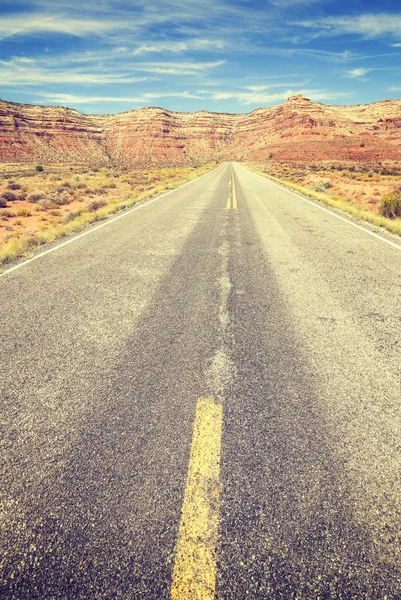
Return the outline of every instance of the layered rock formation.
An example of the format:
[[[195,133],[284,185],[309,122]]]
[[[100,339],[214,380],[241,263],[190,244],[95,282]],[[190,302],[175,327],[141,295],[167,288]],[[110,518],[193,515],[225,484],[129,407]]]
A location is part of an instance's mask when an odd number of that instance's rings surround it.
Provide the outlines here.
[[[145,165],[150,163],[159,165],[188,164],[213,160],[263,160],[273,155],[275,159],[296,161],[341,160],[401,160],[401,100],[386,101],[354,106],[334,106],[313,102],[298,94],[279,106],[257,109],[248,114],[238,115],[201,111],[194,113],[171,112],[161,108],[151,107],[110,115],[84,115],[73,109],[19,104],[0,101],[0,162],[22,162],[26,161],[75,163]]]

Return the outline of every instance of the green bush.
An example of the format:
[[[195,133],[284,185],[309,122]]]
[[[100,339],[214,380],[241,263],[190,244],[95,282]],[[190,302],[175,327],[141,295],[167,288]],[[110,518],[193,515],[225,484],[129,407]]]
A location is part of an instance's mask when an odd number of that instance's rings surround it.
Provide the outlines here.
[[[36,167],[36,171],[39,172],[43,172],[44,169],[42,165],[37,165]]]
[[[386,195],[382,198],[381,203],[380,211],[382,215],[386,217],[391,218],[401,217],[401,191],[396,191]]]

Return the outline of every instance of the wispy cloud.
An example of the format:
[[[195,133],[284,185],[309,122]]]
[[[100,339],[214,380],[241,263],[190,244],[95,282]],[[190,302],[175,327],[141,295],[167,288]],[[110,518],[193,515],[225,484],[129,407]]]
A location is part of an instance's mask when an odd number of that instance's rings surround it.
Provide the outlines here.
[[[41,92],[38,96],[38,102],[45,100],[54,104],[71,105],[94,105],[102,103],[122,103],[129,104],[134,107],[139,106],[150,105],[167,98],[177,98],[220,101],[233,100],[244,106],[262,106],[284,101],[294,94],[301,94],[317,101],[322,100],[331,100],[350,96],[351,93],[337,92],[321,89],[313,89],[294,87],[286,87],[282,84],[275,84],[270,86],[249,86],[244,90],[220,90],[216,91],[204,90],[199,90],[195,92],[183,91],[170,91],[121,96],[89,95]],[[284,87],[280,91],[271,92],[270,88]]]
[[[107,102],[118,103],[127,103],[133,105],[147,105],[158,99],[171,97],[191,99],[202,99],[203,96],[191,93],[187,91],[181,92],[172,92],[146,93],[135,96],[97,96],[73,94],[61,93],[51,93],[43,92],[38,95],[40,99],[45,99],[53,103],[60,103],[64,105],[79,104],[83,104],[87,105]],[[44,100],[38,100],[39,102]]]
[[[286,57],[293,56],[303,56],[331,62],[347,62],[362,57],[356,53],[345,50],[341,52],[337,52],[317,49],[297,47],[289,48],[268,47],[264,49],[264,53],[269,54]]]
[[[15,57],[8,61],[0,61],[0,81],[3,86],[18,86],[22,85],[35,86],[52,83],[67,84],[79,84],[87,86],[111,84],[130,84],[155,80],[154,76],[138,76],[134,73],[145,73],[171,76],[184,75],[198,75],[224,64],[224,61],[204,62],[187,61],[183,62],[144,62],[119,65],[110,64],[108,70],[99,64],[91,71],[76,67],[66,69],[62,66],[57,66],[57,60],[43,61],[20,57]]]
[[[161,41],[143,44],[133,51],[133,56],[151,53],[164,53],[166,52],[179,54],[190,51],[206,51],[206,52],[226,49],[228,47],[228,43],[224,40],[202,39],[187,39],[189,40],[175,41]]]
[[[283,8],[288,8],[294,6],[309,6],[313,4],[319,3],[321,0],[270,0],[270,4],[274,6],[277,6]]]
[[[330,100],[338,98],[348,97],[352,94],[343,92],[333,92],[325,90],[313,89],[308,89],[290,88],[274,93],[258,91],[258,90],[246,92],[234,91],[223,91],[212,93],[211,98],[215,100],[226,100],[233,99],[243,105],[252,105],[261,106],[277,102],[281,102],[296,94],[300,94],[315,100]]]
[[[348,70],[345,72],[347,76],[348,77],[352,79],[359,79],[363,81],[367,81],[368,80],[363,77],[367,74],[374,69],[366,68],[354,68],[356,69]]]
[[[208,70],[221,66],[225,63],[225,60],[218,60],[220,61],[208,62],[197,62],[193,61],[177,62],[149,62],[137,63],[132,67],[137,71],[142,71],[166,75],[195,75]]]
[[[315,37],[336,36],[347,34],[357,34],[366,38],[374,38],[386,36],[401,37],[401,13],[397,14],[391,13],[372,14],[368,13],[355,16],[346,15],[342,16],[333,16],[309,20],[296,21],[292,24],[306,28],[315,30]]]
[[[127,23],[110,20],[102,20],[90,18],[80,18],[68,17],[63,14],[54,15],[28,14],[29,15],[7,16],[3,17],[0,22],[0,41],[11,37],[20,35],[49,33],[58,34],[64,34],[76,37],[84,37],[88,35],[98,35],[118,29],[123,29],[127,27]]]
[[[112,84],[133,83],[149,81],[150,77],[136,77],[128,73],[108,72],[87,72],[82,70],[71,68],[67,70],[64,69],[44,68],[40,66],[32,59],[28,59],[20,56],[9,61],[0,61],[0,81],[3,86],[19,86],[23,85],[34,86],[53,83],[67,84],[96,85]]]

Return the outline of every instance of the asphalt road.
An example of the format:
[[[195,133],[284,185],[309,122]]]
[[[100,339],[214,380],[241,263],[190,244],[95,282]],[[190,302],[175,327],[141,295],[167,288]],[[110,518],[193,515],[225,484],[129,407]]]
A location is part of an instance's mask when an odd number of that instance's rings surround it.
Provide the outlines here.
[[[211,555],[215,556],[215,597],[221,599],[267,598],[300,599],[401,599],[401,243],[389,236],[374,236],[351,221],[299,197],[236,164],[225,163],[207,175],[0,277],[2,521],[1,597],[20,599],[157,599],[170,597],[198,400],[211,397],[222,412],[218,492],[209,510],[218,518],[218,537]],[[232,169],[237,208],[233,208]]]

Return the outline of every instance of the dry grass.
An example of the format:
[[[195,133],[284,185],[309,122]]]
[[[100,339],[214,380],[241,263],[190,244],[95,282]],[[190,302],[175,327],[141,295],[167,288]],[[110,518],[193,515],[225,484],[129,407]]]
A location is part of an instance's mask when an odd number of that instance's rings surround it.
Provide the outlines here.
[[[386,169],[382,167],[374,169],[367,169],[366,165],[352,166],[350,170],[340,165],[314,165],[306,167],[298,164],[272,163],[268,164],[251,163],[246,166],[257,173],[311,198],[318,200],[327,205],[341,210],[362,221],[366,221],[377,227],[382,228],[401,236],[401,218],[389,218],[380,214],[382,204],[380,200],[400,185],[401,181],[401,173],[396,169]]]
[[[58,165],[54,166],[44,166],[43,172],[37,172],[34,165],[1,164],[0,169],[0,197],[3,201],[0,210],[0,264],[8,263],[31,252],[38,246],[55,240],[83,229],[90,224],[103,219],[140,201],[173,189],[207,172],[217,165],[213,164],[197,168],[154,169],[125,171],[111,168],[91,169]]]

